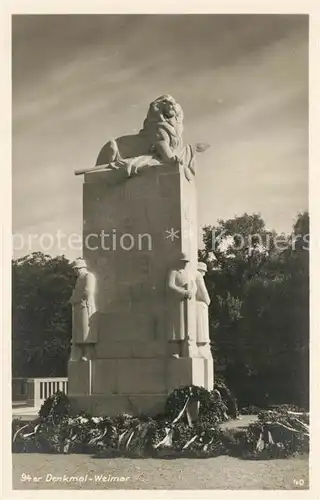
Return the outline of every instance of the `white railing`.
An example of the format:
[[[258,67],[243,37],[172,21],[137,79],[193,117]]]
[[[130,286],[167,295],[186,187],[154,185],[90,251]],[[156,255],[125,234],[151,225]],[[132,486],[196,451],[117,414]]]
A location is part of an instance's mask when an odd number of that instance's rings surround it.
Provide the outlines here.
[[[46,399],[57,391],[61,391],[67,394],[68,390],[68,377],[64,378],[35,378],[27,380],[27,405],[39,408]]]

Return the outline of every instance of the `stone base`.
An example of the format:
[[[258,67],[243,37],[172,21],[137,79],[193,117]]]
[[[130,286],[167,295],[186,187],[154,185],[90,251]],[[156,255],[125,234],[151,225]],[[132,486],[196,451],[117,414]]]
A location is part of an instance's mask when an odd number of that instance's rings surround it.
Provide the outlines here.
[[[114,415],[118,413],[129,413],[135,415],[143,413],[154,415],[163,411],[166,398],[173,390],[186,385],[195,385],[203,387],[210,391],[213,387],[213,360],[200,358],[128,358],[130,359],[96,359],[89,361],[69,361],[69,396],[73,412],[86,411],[95,416],[108,415]]]
[[[172,358],[168,360],[167,389],[168,393],[172,392],[174,389],[188,385],[194,385],[203,387],[209,391],[213,389],[214,378],[213,371],[213,359],[193,358]]]
[[[113,394],[105,395],[99,394],[101,395],[79,396],[69,396],[71,407],[71,412],[74,414],[80,411],[84,411],[87,412],[93,416],[114,416],[123,413],[125,413],[136,416],[143,414],[150,416],[154,416],[163,412],[167,394]]]
[[[76,361],[68,361],[68,394],[85,395],[90,395],[92,392],[91,384],[92,382],[92,361],[87,361],[80,360]]]

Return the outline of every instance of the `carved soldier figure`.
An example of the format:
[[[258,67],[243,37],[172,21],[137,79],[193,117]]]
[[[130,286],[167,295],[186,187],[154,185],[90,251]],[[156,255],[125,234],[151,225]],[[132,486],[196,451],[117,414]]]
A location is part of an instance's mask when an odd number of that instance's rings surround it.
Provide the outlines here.
[[[170,302],[169,321],[169,344],[171,348],[170,356],[178,358],[189,354],[185,352],[185,348],[189,340],[187,337],[188,333],[188,301],[194,297],[195,293],[195,282],[187,267],[189,260],[186,255],[182,253],[178,262],[176,269],[172,269],[169,274],[168,283],[170,294],[169,298]]]
[[[205,263],[199,261],[198,264],[196,278],[196,311],[197,319],[196,317],[197,329],[197,339],[198,355],[203,358],[208,359],[212,358],[210,347],[209,324],[208,311],[208,307],[210,303],[210,299],[204,280],[204,276],[207,271],[207,267]]]
[[[76,360],[80,359],[86,361],[92,358],[95,343],[97,342],[97,328],[94,320],[96,311],[95,300],[96,279],[94,275],[87,270],[86,262],[82,259],[76,259],[73,266],[78,275],[77,281],[70,300],[72,307],[72,339],[71,360]]]

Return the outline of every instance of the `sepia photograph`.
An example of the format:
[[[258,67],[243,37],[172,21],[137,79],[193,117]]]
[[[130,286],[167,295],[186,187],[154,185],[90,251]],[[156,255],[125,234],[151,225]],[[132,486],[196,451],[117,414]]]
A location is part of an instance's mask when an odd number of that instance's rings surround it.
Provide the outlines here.
[[[13,490],[89,491],[140,490],[309,490],[309,243],[309,15],[301,14],[16,14],[11,16],[12,123],[12,222],[11,445]]]

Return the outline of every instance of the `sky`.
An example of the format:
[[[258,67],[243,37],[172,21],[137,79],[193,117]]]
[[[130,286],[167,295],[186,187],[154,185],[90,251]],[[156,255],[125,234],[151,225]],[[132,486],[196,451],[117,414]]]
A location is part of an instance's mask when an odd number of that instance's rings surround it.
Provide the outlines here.
[[[78,249],[61,249],[55,239],[40,240],[40,235],[82,234],[82,176],[74,177],[74,170],[93,167],[99,150],[110,138],[138,132],[142,125],[150,102],[160,95],[171,94],[182,106],[184,113],[184,142],[208,142],[212,147],[198,158],[197,177],[199,227],[246,213],[260,213],[269,229],[290,232],[298,213],[308,208],[308,17],[295,15],[205,15],[14,15],[12,26],[12,161],[14,258],[39,250],[54,255],[63,253],[70,259],[80,256]]]

